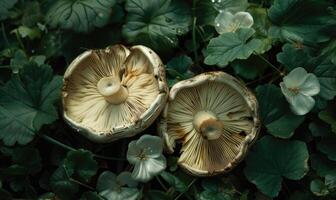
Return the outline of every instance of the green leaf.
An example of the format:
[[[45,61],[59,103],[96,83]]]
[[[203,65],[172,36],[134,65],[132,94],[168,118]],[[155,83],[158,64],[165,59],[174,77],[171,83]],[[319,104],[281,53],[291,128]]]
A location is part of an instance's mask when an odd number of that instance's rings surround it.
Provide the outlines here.
[[[225,67],[229,63],[236,59],[245,59],[249,57],[256,49],[260,47],[261,41],[257,39],[251,39],[252,35],[256,32],[252,29],[240,29],[233,33],[231,32],[225,33],[215,38],[211,39],[205,51],[205,58],[204,62],[208,65],[217,65],[221,67]]]
[[[309,156],[306,144],[300,141],[293,140],[289,141],[276,139],[270,136],[265,136],[258,141],[249,154],[246,163],[246,167],[244,170],[245,175],[250,182],[254,183],[261,192],[271,197],[276,197],[281,189],[281,183],[283,177],[293,180],[299,180],[304,177],[304,176],[308,170],[308,163],[307,163]]]
[[[213,5],[211,0],[198,0],[196,3],[195,10],[195,14],[197,18],[197,24],[201,26],[204,25],[214,25],[214,21],[219,12],[215,9]]]
[[[164,171],[160,173],[160,175],[170,186],[175,188],[175,190],[179,192],[183,192],[187,190],[187,185],[179,179],[179,178],[172,174],[168,172]]]
[[[32,28],[25,26],[19,26],[19,27],[11,31],[11,33],[17,33],[19,34],[21,38],[27,38],[27,37],[31,40],[33,40],[41,37],[41,31],[37,28]]]
[[[327,100],[332,100],[336,95],[336,65],[330,62],[326,62],[328,63],[323,63],[319,65],[314,69],[313,73],[317,76],[320,83],[320,91],[319,96]]]
[[[329,6],[332,6],[332,3],[324,0],[275,0],[268,13],[270,19],[274,25],[270,31],[271,35],[275,36],[288,41],[295,41],[314,44],[317,42],[323,42],[328,40],[330,38],[322,31],[327,30],[331,33],[335,32],[335,28],[331,25],[335,23],[335,18],[331,15],[328,9]]]
[[[97,0],[93,1],[89,0],[59,0],[54,3],[48,11],[46,15],[46,20],[49,25],[54,28],[59,27],[63,29],[70,29],[76,32],[87,32],[92,31],[96,27],[102,27],[107,24],[110,17],[111,12],[112,8],[116,1],[114,0]]]
[[[42,167],[41,162],[41,158],[38,150],[34,148],[30,147],[18,147],[14,149],[12,153],[12,158],[13,162],[17,164],[26,168],[29,174],[30,173],[35,173],[40,171]]]
[[[322,155],[317,154],[314,154],[310,155],[310,160],[312,168],[316,171],[319,176],[323,177],[327,175],[328,174],[335,174],[336,176],[336,162],[331,161],[326,158]]]
[[[323,153],[327,155],[328,159],[335,161],[336,161],[336,138],[332,137],[328,137],[326,138],[322,138],[317,144],[317,148]]]
[[[282,48],[282,52],[278,53],[276,57],[277,57],[277,61],[281,63],[285,66],[288,71],[292,71],[294,69],[298,67],[301,67],[306,68],[306,66],[311,58],[306,48],[299,48],[294,45],[295,44],[286,43]]]
[[[325,196],[329,194],[328,188],[327,188],[322,180],[318,179],[315,179],[311,181],[310,185],[310,189],[313,194],[317,196]]]
[[[177,46],[178,42],[177,35],[182,35],[188,32],[191,22],[190,11],[188,7],[184,2],[176,0],[127,0],[125,8],[128,12],[127,18],[127,22],[122,29],[122,33],[129,43],[146,45],[154,49],[163,51]]]
[[[4,20],[9,16],[9,12],[8,10],[10,9],[16,4],[17,0],[1,0],[0,3],[0,21],[3,20]]]
[[[332,136],[333,134],[330,129],[330,127],[326,124],[320,121],[314,121],[309,124],[309,129],[313,136],[316,137]]]
[[[236,60],[231,63],[231,65],[237,75],[239,75],[244,78],[250,80],[252,80],[263,74],[263,73],[267,67],[267,64],[261,60],[261,59],[256,56],[253,55],[248,58],[249,59],[243,60]]]
[[[204,179],[202,182],[202,186],[204,189],[205,190],[200,193],[199,194],[198,199],[203,200],[209,200],[207,199],[215,200],[219,200],[223,199],[226,200],[237,199],[232,196],[235,194],[235,188],[232,186],[230,181],[229,180],[229,184],[226,184],[217,179],[213,178],[211,179]]]
[[[305,117],[304,115],[295,115],[291,112],[289,111],[278,119],[266,125],[267,129],[268,129],[269,133],[276,137],[283,138],[287,138],[291,137],[294,133],[295,129],[304,121]]]
[[[26,144],[32,140],[37,132],[41,127],[42,125],[51,123],[57,119],[57,111],[53,104],[59,98],[62,81],[61,77],[57,76],[53,76],[51,67],[47,65],[38,66],[32,63],[25,67],[19,75],[14,75],[4,86],[0,88],[0,137],[6,145],[13,145],[17,142],[20,144]]]
[[[70,182],[69,176],[67,173],[66,169],[62,166],[61,166],[53,173],[50,179],[50,185],[52,189],[53,192],[55,192],[59,198],[66,200],[74,199],[73,198],[74,194],[77,193],[78,189],[78,184],[71,181]]]
[[[10,61],[10,68],[11,68],[13,73],[18,73],[24,66],[25,65],[29,63],[29,61],[24,51],[20,49],[16,51],[13,58]]]
[[[93,154],[89,151],[81,149],[74,151],[70,151],[67,155],[64,161],[64,165],[69,175],[72,176],[78,177],[79,179],[84,181],[87,182],[91,179],[92,176],[96,174],[98,168],[98,164],[97,163],[93,158]]]
[[[271,84],[266,84],[268,85],[261,85],[256,88],[256,95],[259,103],[260,109],[261,118],[263,122],[265,125],[269,124],[274,121],[275,121],[284,115],[288,109],[287,107],[287,103],[279,87],[276,86]]]

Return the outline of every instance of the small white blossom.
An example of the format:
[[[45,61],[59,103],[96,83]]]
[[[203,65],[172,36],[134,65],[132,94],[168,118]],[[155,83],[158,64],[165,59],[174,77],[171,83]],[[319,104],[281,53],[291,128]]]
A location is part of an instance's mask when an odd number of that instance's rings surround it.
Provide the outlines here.
[[[252,27],[253,23],[254,23],[253,18],[250,13],[246,12],[238,12],[235,14],[230,13],[232,12],[225,11],[220,13],[219,13],[215,19],[215,28],[218,33],[221,34],[229,32],[234,32],[238,30],[240,28],[248,28]]]
[[[131,173],[129,172],[124,172],[120,173],[117,177],[114,173],[108,171],[104,171],[99,177],[97,183],[97,190],[101,196],[105,197],[108,200],[122,200],[126,199],[129,200],[134,200],[139,199],[140,195],[140,194],[139,190],[135,187],[137,186],[137,182],[131,177]]]
[[[146,182],[156,175],[163,171],[166,167],[166,160],[162,153],[163,147],[163,143],[160,137],[148,135],[142,135],[138,140],[130,142],[128,148],[127,155],[127,159],[130,163],[134,165],[134,168],[132,173],[132,177],[137,181]]]
[[[280,83],[280,85],[282,92],[286,98],[290,105],[291,110],[298,115],[304,115],[310,111],[315,105],[315,100],[311,97],[317,95],[320,91],[320,85],[318,79],[315,75],[311,73],[307,73],[307,72],[304,68],[298,67],[291,71],[288,75],[283,78],[283,82]]]

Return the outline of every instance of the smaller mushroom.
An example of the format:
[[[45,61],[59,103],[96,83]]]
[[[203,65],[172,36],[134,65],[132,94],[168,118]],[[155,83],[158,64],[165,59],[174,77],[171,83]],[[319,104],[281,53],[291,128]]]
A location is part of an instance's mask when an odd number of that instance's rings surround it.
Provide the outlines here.
[[[241,161],[245,155],[249,147],[257,137],[260,127],[257,101],[254,95],[240,82],[235,78],[223,72],[212,72],[199,75],[187,80],[181,81],[174,85],[171,89],[168,102],[164,110],[159,126],[159,132],[164,139],[167,151],[170,153],[174,152],[176,142],[182,144],[180,157],[178,161],[179,165],[191,174],[199,176],[210,176],[229,171]]]
[[[130,137],[140,132],[149,126],[157,117],[163,108],[167,98],[168,89],[165,77],[164,66],[157,54],[147,47],[139,45],[128,48],[122,45],[114,45],[105,49],[85,51],[74,60],[67,69],[64,75],[64,85],[62,93],[63,111],[64,118],[69,124],[80,132],[83,133],[90,139],[97,142],[107,142],[119,139],[125,137]]]

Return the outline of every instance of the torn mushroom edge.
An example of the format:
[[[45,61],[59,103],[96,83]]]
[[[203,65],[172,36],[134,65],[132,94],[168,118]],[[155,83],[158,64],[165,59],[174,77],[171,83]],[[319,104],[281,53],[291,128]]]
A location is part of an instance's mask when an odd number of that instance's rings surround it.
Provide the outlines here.
[[[65,100],[68,96],[67,92],[67,88],[68,80],[71,76],[73,72],[80,63],[87,57],[94,53],[99,51],[103,51],[108,52],[111,47],[112,49],[114,45],[103,49],[92,50],[88,50],[79,55],[69,66],[66,70],[63,80],[63,86],[61,95],[62,97],[63,117],[68,124],[78,132],[84,135],[91,140],[95,142],[101,143],[105,143],[114,141],[122,138],[131,137],[142,131],[147,128],[153,123],[160,113],[164,107],[167,100],[168,94],[168,88],[166,80],[165,69],[164,65],[159,57],[154,51],[147,47],[140,45],[133,46],[129,49],[122,45],[119,45],[126,50],[127,57],[129,55],[131,50],[139,49],[148,59],[152,65],[153,69],[153,73],[155,78],[158,83],[159,93],[148,109],[143,113],[137,121],[135,121],[128,126],[122,126],[116,127],[109,132],[98,132],[89,127],[86,127],[82,124],[78,123],[72,119],[68,116],[66,111]]]
[[[170,90],[168,100],[161,116],[158,126],[158,131],[160,135],[163,139],[165,144],[165,151],[168,153],[173,153],[174,151],[176,141],[170,141],[167,131],[167,116],[168,112],[169,102],[174,100],[176,96],[179,91],[185,88],[189,88],[197,86],[209,81],[224,83],[229,85],[239,93],[245,100],[251,111],[252,116],[254,125],[251,132],[245,138],[241,146],[241,148],[235,159],[226,166],[223,166],[223,169],[211,172],[192,168],[186,164],[179,162],[180,167],[184,169],[187,172],[192,175],[203,177],[204,176],[212,176],[228,172],[232,169],[242,161],[246,155],[249,148],[256,140],[261,127],[258,108],[258,104],[257,100],[255,96],[242,82],[230,75],[224,72],[219,71],[217,72],[208,72],[201,74],[189,79],[181,81],[175,84]]]

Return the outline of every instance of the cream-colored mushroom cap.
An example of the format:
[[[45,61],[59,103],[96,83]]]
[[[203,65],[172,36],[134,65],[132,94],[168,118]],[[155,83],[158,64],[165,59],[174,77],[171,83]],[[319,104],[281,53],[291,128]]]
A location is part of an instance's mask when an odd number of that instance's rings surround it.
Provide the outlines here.
[[[248,148],[257,136],[260,126],[257,101],[254,95],[240,82],[235,78],[223,72],[212,72],[199,75],[187,80],[181,81],[174,85],[171,89],[169,95],[169,99],[164,110],[159,126],[159,131],[165,141],[167,151],[171,153],[174,152],[176,142],[181,143],[181,153],[178,164],[190,173],[197,176],[210,176],[229,171],[240,162],[246,153]]]
[[[139,45],[128,48],[122,45],[114,45],[105,49],[85,51],[74,60],[67,69],[64,75],[64,85],[62,93],[63,113],[65,119],[69,124],[92,140],[98,142],[109,142],[120,138],[133,136],[148,127],[156,118],[163,108],[166,101],[168,91],[165,76],[164,66],[156,53],[147,47]]]

